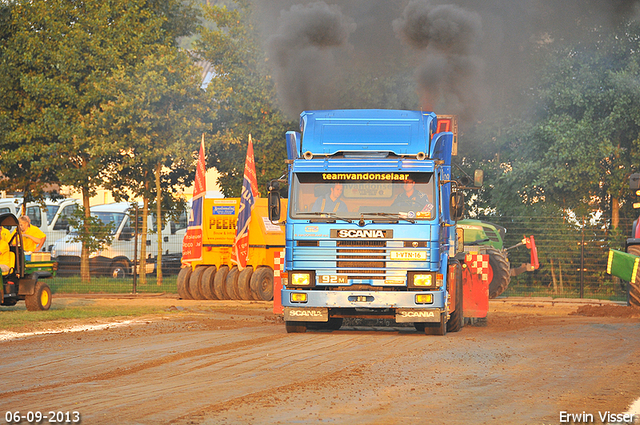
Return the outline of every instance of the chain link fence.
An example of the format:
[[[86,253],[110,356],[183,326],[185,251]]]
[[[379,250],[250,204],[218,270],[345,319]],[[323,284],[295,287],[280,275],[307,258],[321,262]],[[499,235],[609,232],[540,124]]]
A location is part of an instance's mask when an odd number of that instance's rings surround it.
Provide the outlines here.
[[[503,297],[518,296],[572,298],[592,298],[625,301],[627,296],[626,283],[606,273],[608,248],[624,250],[624,242],[631,229],[632,220],[621,221],[618,231],[608,230],[603,221],[577,217],[572,220],[549,217],[526,218],[522,217],[478,217],[483,220],[506,227],[505,248],[516,245],[526,236],[534,235],[541,268],[532,272],[527,272],[511,278],[511,282]],[[146,243],[147,267],[148,273],[143,278],[140,267],[134,267],[132,254],[128,260],[106,261],[98,255],[92,257],[91,282],[82,282],[79,275],[79,257],[61,255],[60,248],[54,249],[60,268],[49,284],[55,293],[176,293],[176,281],[180,266],[180,256],[185,224],[169,223],[161,233],[163,258],[162,263],[163,277],[160,285],[156,274],[157,233],[149,234],[146,239],[139,238],[136,250],[139,264],[142,243]],[[509,250],[509,257],[512,269],[530,261],[529,250],[523,246]],[[133,252],[135,237],[113,242],[128,245],[129,252]]]

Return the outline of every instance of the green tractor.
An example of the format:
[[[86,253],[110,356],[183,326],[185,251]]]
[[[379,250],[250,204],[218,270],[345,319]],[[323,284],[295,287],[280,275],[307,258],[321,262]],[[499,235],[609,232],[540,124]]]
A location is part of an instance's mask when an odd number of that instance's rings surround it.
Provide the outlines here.
[[[502,294],[508,287],[511,277],[539,268],[535,241],[533,236],[523,238],[521,242],[509,248],[504,248],[504,240],[506,233],[506,229],[498,225],[480,220],[466,219],[457,222],[458,227],[464,229],[464,251],[476,251],[489,256],[489,298],[495,298]],[[531,262],[523,264],[516,268],[511,268],[507,251],[525,244],[531,253]]]
[[[0,305],[12,306],[21,300],[25,301],[26,307],[28,311],[48,310],[52,303],[51,288],[41,279],[50,278],[55,268],[51,262],[27,262],[24,254],[22,235],[18,223],[17,217],[11,213],[0,214],[0,226],[9,229],[17,229],[8,242],[4,240],[0,241],[4,249],[0,253],[1,260],[0,264],[2,271],[2,285],[0,285]]]

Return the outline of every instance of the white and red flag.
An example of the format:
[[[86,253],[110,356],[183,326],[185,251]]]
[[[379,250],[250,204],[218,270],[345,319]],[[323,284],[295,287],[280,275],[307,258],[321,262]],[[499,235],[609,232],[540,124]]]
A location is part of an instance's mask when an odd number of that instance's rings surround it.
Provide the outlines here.
[[[231,261],[236,264],[240,270],[246,267],[248,258],[249,248],[249,227],[251,219],[251,214],[255,201],[258,196],[258,189],[251,135],[249,135],[249,140],[244,170],[243,184],[237,223],[237,231],[234,243]]]
[[[204,133],[202,136],[195,178],[191,209],[190,211],[187,230],[183,240],[182,261],[187,262],[201,260],[202,256],[203,224],[203,210],[204,198],[206,191],[206,169],[204,145]]]

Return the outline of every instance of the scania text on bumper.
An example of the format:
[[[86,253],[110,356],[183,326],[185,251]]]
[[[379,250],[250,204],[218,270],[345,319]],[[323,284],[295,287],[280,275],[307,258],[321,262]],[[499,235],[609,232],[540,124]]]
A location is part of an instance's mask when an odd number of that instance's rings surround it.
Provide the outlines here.
[[[328,308],[294,308],[284,307],[284,317],[285,321],[294,321],[317,322],[327,322],[329,318],[328,312]]]

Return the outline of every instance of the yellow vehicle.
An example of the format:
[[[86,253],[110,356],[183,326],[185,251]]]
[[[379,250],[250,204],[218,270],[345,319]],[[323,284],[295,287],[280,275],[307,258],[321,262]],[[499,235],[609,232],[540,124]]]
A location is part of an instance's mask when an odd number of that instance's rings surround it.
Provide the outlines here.
[[[179,296],[184,299],[213,299],[261,300],[268,301],[273,299],[273,274],[274,255],[278,255],[284,248],[285,244],[284,226],[274,224],[269,220],[266,198],[257,198],[251,216],[249,231],[249,256],[246,267],[241,271],[230,261],[236,232],[240,198],[204,198],[202,253],[202,259],[184,265],[177,277],[177,287]]]

